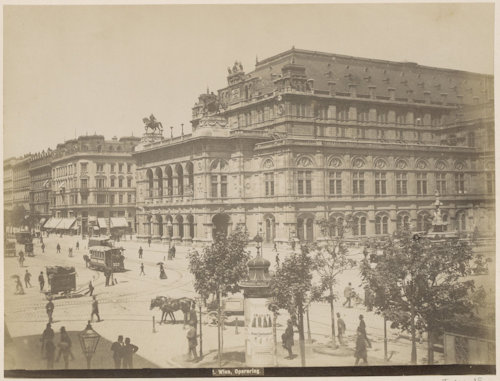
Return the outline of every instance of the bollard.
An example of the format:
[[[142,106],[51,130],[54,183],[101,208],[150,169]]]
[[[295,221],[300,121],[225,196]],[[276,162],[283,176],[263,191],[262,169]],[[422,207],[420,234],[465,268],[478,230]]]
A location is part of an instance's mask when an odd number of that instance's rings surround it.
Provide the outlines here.
[[[238,317],[236,317],[235,324],[235,334],[239,334],[238,330],[239,322]]]
[[[155,326],[155,316],[152,317],[153,329],[153,333],[156,333]]]

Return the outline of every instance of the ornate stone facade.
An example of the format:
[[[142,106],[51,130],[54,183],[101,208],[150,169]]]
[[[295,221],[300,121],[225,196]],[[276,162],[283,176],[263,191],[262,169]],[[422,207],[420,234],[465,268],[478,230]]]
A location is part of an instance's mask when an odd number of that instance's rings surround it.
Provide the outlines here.
[[[477,226],[484,232],[494,232],[494,173],[493,76],[420,66],[416,64],[372,60],[293,49],[257,63],[256,70],[246,75],[241,64],[235,64],[228,77],[228,86],[213,94],[202,94],[193,109],[193,134],[157,143],[143,144],[136,149],[137,171],[138,234],[140,238],[188,243],[211,241],[214,231],[229,231],[239,225],[246,226],[252,236],[261,229],[266,243],[286,244],[294,237],[304,240],[321,239],[317,220],[329,217],[338,224],[352,217],[353,229],[348,233],[356,238],[393,233],[401,223],[410,223],[418,231],[429,229],[435,190],[439,190],[443,217],[449,229],[470,232]]]

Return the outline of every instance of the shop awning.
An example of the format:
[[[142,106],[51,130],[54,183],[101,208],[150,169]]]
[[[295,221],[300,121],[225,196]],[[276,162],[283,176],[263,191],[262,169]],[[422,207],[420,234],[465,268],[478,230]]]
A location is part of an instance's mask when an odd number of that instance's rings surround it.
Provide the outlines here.
[[[108,219],[106,218],[98,218],[98,224],[100,228],[107,228],[108,226]]]
[[[111,218],[111,228],[115,228],[128,227],[128,225],[127,220],[123,217],[113,217],[115,218]]]
[[[46,229],[53,229],[57,227],[62,220],[61,218],[50,218],[45,224],[43,227]]]
[[[65,230],[70,229],[75,222],[77,220],[74,218],[63,218],[61,222],[58,224],[57,229],[63,229]]]
[[[44,217],[42,217],[39,222],[40,226],[44,226],[43,225],[47,219]]]
[[[88,216],[88,222],[91,223],[89,222],[93,222],[97,223],[97,217],[93,216]]]

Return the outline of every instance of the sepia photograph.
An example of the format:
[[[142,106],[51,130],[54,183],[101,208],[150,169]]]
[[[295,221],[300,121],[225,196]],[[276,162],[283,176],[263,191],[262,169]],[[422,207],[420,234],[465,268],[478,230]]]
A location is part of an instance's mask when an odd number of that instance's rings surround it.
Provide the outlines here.
[[[3,4],[3,338],[4,378],[112,378],[372,376],[388,377],[461,375],[466,380],[492,380],[496,374],[496,227],[494,67],[495,2],[431,3],[217,4],[63,4]]]

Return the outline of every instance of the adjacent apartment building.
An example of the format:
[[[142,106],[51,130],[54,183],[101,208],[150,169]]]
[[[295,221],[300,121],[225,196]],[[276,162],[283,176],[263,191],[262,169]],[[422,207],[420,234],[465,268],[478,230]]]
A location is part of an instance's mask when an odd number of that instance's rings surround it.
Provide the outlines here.
[[[238,226],[247,226],[252,237],[259,231],[267,243],[285,244],[295,238],[308,241],[322,239],[317,220],[328,219],[334,224],[333,233],[348,219],[353,223],[349,233],[353,238],[388,235],[406,222],[419,231],[429,230],[434,200],[438,194],[447,229],[467,233],[477,228],[484,234],[494,233],[494,139],[493,76],[454,70],[423,66],[410,62],[393,62],[292,49],[256,63],[255,71],[245,72],[240,62],[228,67],[227,86],[214,93],[201,94],[193,108],[192,133],[173,139],[149,137],[136,147],[134,157],[137,161],[137,217],[139,238],[167,242],[209,242],[217,231],[227,232]]]

